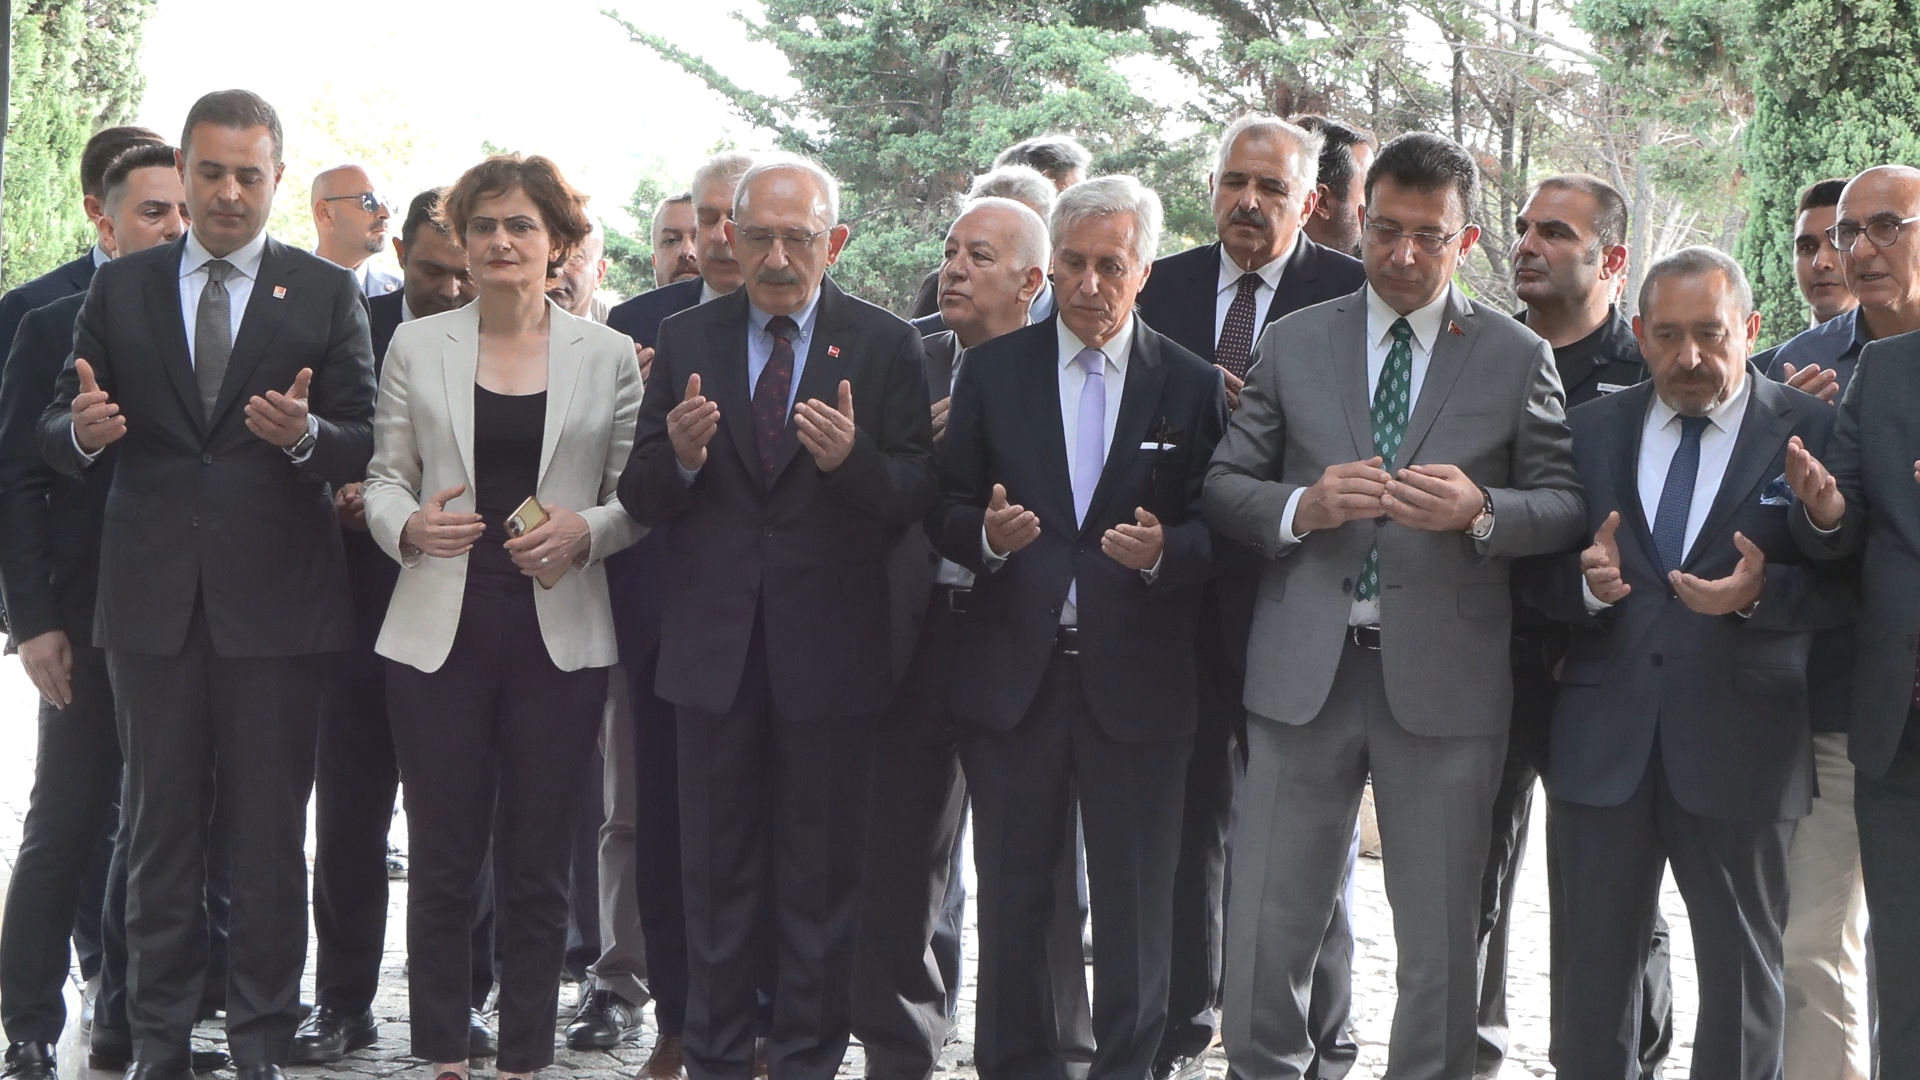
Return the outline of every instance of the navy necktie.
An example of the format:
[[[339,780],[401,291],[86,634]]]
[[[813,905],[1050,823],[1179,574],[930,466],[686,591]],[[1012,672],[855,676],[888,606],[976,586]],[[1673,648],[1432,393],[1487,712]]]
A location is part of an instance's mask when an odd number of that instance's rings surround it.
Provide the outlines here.
[[[1663,573],[1678,569],[1684,559],[1686,530],[1699,468],[1701,435],[1710,421],[1705,416],[1683,416],[1681,441],[1671,460],[1656,512],[1652,535]]]

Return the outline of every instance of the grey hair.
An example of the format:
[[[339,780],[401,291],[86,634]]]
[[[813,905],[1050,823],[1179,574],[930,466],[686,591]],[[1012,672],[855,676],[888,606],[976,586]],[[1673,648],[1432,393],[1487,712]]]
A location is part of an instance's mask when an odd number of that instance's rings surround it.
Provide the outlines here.
[[[1038,267],[1045,272],[1050,260],[1049,234],[1046,223],[1032,208],[1020,200],[996,196],[987,196],[968,202],[956,219],[955,224],[972,212],[983,209],[996,209],[1011,212],[1016,219],[1015,248],[1013,254],[1019,259],[1021,271],[1031,267]]]
[[[1300,191],[1312,190],[1316,186],[1320,155],[1325,142],[1325,133],[1310,130],[1276,117],[1250,113],[1235,120],[1224,131],[1219,144],[1213,176],[1216,184],[1226,171],[1229,158],[1236,142],[1245,133],[1256,130],[1282,134],[1293,140],[1296,146],[1293,156],[1292,180]]]
[[[1638,310],[1645,316],[1654,284],[1663,278],[1688,277],[1712,273],[1723,274],[1733,288],[1740,315],[1744,319],[1754,312],[1753,294],[1748,278],[1740,264],[1727,254],[1709,246],[1690,246],[1662,257],[1647,268],[1638,295]]]
[[[697,197],[698,193],[709,184],[717,180],[723,180],[737,185],[738,181],[755,163],[755,157],[748,153],[736,151],[725,151],[714,155],[696,169],[689,186],[689,195]]]
[[[1057,188],[1043,173],[1029,166],[1014,164],[1000,166],[973,179],[965,196],[967,202],[990,197],[1010,199],[1025,205],[1034,211],[1043,221],[1051,212],[1057,197]]]
[[[995,159],[993,164],[996,168],[1012,164],[1026,165],[1053,179],[1062,179],[1077,170],[1084,171],[1090,166],[1092,158],[1090,151],[1074,137],[1062,134],[1053,134],[1029,138],[1003,150]]]
[[[1143,265],[1152,262],[1157,253],[1163,217],[1162,204],[1157,194],[1131,175],[1115,174],[1087,180],[1061,192],[1054,206],[1050,222],[1051,235],[1056,242],[1080,222],[1089,218],[1125,213],[1133,215],[1136,226],[1135,251]]]
[[[839,224],[840,194],[838,181],[819,164],[808,158],[797,155],[780,155],[760,159],[740,176],[733,199],[732,215],[736,221],[741,219],[751,182],[764,174],[777,171],[796,171],[806,174],[815,181],[824,205],[826,227],[831,228]]]

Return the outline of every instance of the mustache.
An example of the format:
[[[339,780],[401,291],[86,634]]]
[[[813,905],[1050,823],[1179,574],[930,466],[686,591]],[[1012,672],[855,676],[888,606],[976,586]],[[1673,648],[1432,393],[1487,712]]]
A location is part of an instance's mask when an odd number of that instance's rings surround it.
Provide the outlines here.
[[[1257,228],[1265,228],[1269,225],[1268,217],[1258,210],[1249,210],[1236,208],[1229,216],[1228,225],[1239,224]]]
[[[756,281],[762,284],[771,285],[795,285],[800,284],[800,277],[792,270],[775,270],[763,269],[756,273]]]

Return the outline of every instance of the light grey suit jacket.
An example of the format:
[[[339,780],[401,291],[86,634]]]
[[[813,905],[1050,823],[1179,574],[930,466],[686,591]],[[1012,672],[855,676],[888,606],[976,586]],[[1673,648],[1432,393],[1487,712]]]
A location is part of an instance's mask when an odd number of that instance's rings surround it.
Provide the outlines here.
[[[461,616],[469,555],[445,559],[401,552],[400,537],[407,520],[432,494],[461,485],[466,489],[446,505],[450,512],[471,512],[474,506],[473,409],[479,326],[477,303],[457,310],[405,323],[396,330],[385,359],[374,423],[374,451],[364,492],[368,529],[379,545],[403,567],[376,645],[376,653],[428,672],[439,670],[450,651]],[[571,315],[550,302],[547,406],[536,496],[543,504],[575,510],[586,520],[591,536],[588,558],[548,590],[534,586],[536,614],[551,660],[561,671],[610,666],[618,659],[603,560],[646,534],[621,505],[615,493],[633,443],[642,390],[633,344],[623,333]]]
[[[1454,464],[1491,493],[1497,523],[1488,541],[1411,529],[1385,519],[1353,521],[1282,546],[1280,524],[1292,492],[1317,482],[1327,467],[1374,457],[1366,376],[1366,291],[1300,310],[1271,325],[1259,340],[1255,365],[1207,476],[1202,509],[1211,527],[1267,554],[1250,637],[1244,705],[1253,713],[1295,725],[1313,720],[1327,699],[1343,647],[1355,583],[1370,546],[1380,545],[1382,657],[1388,698],[1396,720],[1411,733],[1436,736],[1485,736],[1505,730],[1511,704],[1509,567],[1514,557],[1564,550],[1580,542],[1585,508],[1572,457],[1561,386],[1548,344],[1521,324],[1451,288],[1443,320],[1396,465]]]

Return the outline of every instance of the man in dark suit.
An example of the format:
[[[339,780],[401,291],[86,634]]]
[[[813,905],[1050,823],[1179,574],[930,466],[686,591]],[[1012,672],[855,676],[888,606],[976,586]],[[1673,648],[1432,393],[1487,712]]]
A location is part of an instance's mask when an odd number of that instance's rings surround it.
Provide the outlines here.
[[[318,716],[333,653],[351,647],[353,625],[338,527],[326,485],[360,478],[370,455],[374,377],[364,306],[350,273],[268,239],[263,230],[281,169],[279,121],[268,103],[246,91],[222,91],[200,98],[188,115],[179,159],[194,228],[182,241],[112,262],[96,276],[76,325],[74,355],[39,426],[40,449],[59,472],[80,477],[109,444],[120,443],[106,504],[93,641],[106,650],[127,774],[125,811],[130,821],[129,1004],[137,1080],[182,1078],[200,990],[204,937],[197,935],[206,861],[206,822],[215,784],[227,813],[234,876],[227,1004],[229,1043],[243,1080],[278,1078],[290,1052],[305,945],[304,827]]]
[[[1224,132],[1209,185],[1218,241],[1159,259],[1140,297],[1140,315],[1153,327],[1218,369],[1233,406],[1263,327],[1299,309],[1354,292],[1366,279],[1359,260],[1317,244],[1302,231],[1320,196],[1315,180],[1321,137],[1269,116],[1238,119]],[[1200,711],[1187,777],[1181,855],[1176,877],[1172,970],[1167,1029],[1155,1071],[1160,1076],[1193,1075],[1216,1033],[1221,987],[1226,846],[1237,776],[1245,767],[1245,710],[1241,703],[1253,601],[1264,559],[1243,544],[1215,541],[1219,579],[1207,589],[1196,649]],[[1352,936],[1343,886],[1316,967],[1312,1009],[1319,1079],[1337,1080],[1351,1068],[1359,1050],[1347,1032],[1351,1001]]]
[[[771,976],[773,1013],[768,1055],[773,1075],[826,1080],[835,1074],[848,1044],[849,983],[865,789],[873,724],[890,696],[889,627],[886,558],[902,529],[929,511],[936,495],[927,394],[918,334],[888,313],[842,293],[824,274],[846,242],[835,181],[810,161],[785,159],[755,164],[740,180],[726,234],[746,280],[744,289],[664,321],[654,362],[662,387],[643,402],[633,455],[620,484],[621,501],[643,525],[670,526],[656,691],[677,707],[681,826],[689,980],[685,1051],[692,1077],[746,1080],[753,1068],[752,1025],[763,977],[763,910],[779,945]]]
[[[1084,180],[1092,159],[1090,151],[1073,136],[1061,134],[1047,134],[1026,139],[1007,148],[995,157],[990,171],[974,179],[966,196],[967,200],[988,195],[1011,197],[1032,207],[1045,219],[1050,218],[1051,198],[1046,199],[1046,206],[1037,205],[1038,193],[1024,193],[1021,189],[1030,189],[1025,181],[1019,178],[1020,172],[1037,173],[1058,193]],[[939,313],[939,273],[937,269],[923,278],[906,317],[922,327]],[[1051,312],[1050,308],[1033,314],[1036,322]],[[981,185],[990,179],[994,181],[990,191]]]
[[[85,291],[96,268],[114,254],[97,243],[88,252],[8,291],[0,299],[0,350],[7,349],[26,313],[63,297]],[[104,214],[104,174],[111,163],[128,149],[141,144],[162,144],[165,140],[157,133],[144,127],[120,126],[100,130],[89,139],[82,152],[80,172],[84,211],[90,222],[97,222]]]
[[[53,1080],[55,1048],[64,1026],[69,934],[89,865],[116,824],[121,761],[105,658],[92,644],[91,628],[102,514],[112,463],[75,480],[54,474],[38,451],[35,431],[72,347],[75,321],[85,294],[76,293],[29,313],[20,325],[0,383],[0,580],[23,666],[42,698],[35,777],[0,929],[0,1020],[7,1032],[7,1077],[28,1080]],[[104,247],[127,255],[173,241],[187,230],[184,194],[170,147],[155,143],[131,149],[107,173],[99,223]],[[94,1033],[104,1043],[125,1030],[124,1010],[105,1007],[124,998],[125,959],[103,963]]]
[[[962,966],[961,917],[965,901],[960,862],[967,797],[948,699],[957,634],[970,597],[972,574],[936,553],[924,529],[908,529],[891,559],[893,667],[898,685],[875,743],[853,981],[852,1031],[865,1048],[867,1076],[876,1080],[922,1080],[932,1074],[958,1005]],[[954,384],[970,349],[1028,325],[1035,295],[1045,288],[1050,253],[1045,222],[1028,205],[1007,198],[989,197],[971,202],[949,230],[941,281],[942,313],[953,328],[923,339],[936,448],[945,429]],[[1053,914],[1045,948],[1052,1009],[1050,1044],[1068,1064],[1069,1074],[1084,1076],[1094,1050],[1085,980],[1079,871],[1069,848],[1057,867]],[[991,1028],[976,1038],[976,1054],[996,1058]]]
[[[386,843],[399,777],[385,697],[384,663],[372,652],[399,574],[399,566],[378,547],[366,530],[359,480],[336,486],[334,496],[355,615],[355,648],[340,658],[331,696],[321,717],[315,755],[315,846],[313,904],[316,950],[316,1006],[296,1034],[291,1058],[294,1064],[330,1063],[376,1042],[379,1032],[371,1009],[385,947],[388,898]],[[402,288],[367,299],[376,374],[398,324],[461,307],[475,296],[464,252],[432,217],[441,189],[431,189],[414,197],[395,245],[404,273]],[[474,1038],[481,1051],[493,1039],[478,1011],[491,985],[490,921],[476,937]]]
[[[1552,1062],[1567,1080],[1641,1075],[1642,974],[1664,870],[1670,867],[1691,915],[1701,992],[1693,1068],[1696,1073],[1761,1080],[1780,1077],[1785,1001],[1781,980],[1787,850],[1797,820],[1808,813],[1813,784],[1806,661],[1814,632],[1846,619],[1851,603],[1839,575],[1813,567],[1791,538],[1785,472],[1790,439],[1823,453],[1834,423],[1833,410],[1807,394],[1772,383],[1747,362],[1761,323],[1739,264],[1716,250],[1695,246],[1651,265],[1641,288],[1635,326],[1652,380],[1575,410],[1569,419],[1593,543],[1584,550],[1533,564],[1527,591],[1540,607],[1573,627],[1554,710],[1547,784],[1552,804],[1549,854],[1554,872]]]
[[[1631,323],[1612,301],[1628,266],[1628,209],[1624,196],[1602,179],[1582,173],[1548,177],[1538,184],[1517,216],[1512,264],[1516,294],[1525,306],[1516,317],[1549,343],[1570,408],[1628,388],[1646,378],[1646,368]],[[1506,989],[1510,917],[1538,779],[1544,771],[1556,683],[1553,675],[1565,654],[1569,631],[1515,597],[1512,651],[1515,691],[1506,760],[1493,808],[1493,833],[1483,885],[1479,931],[1481,969],[1476,1076],[1488,1080],[1499,1072],[1509,1041]],[[1642,993],[1641,1077],[1656,1078],[1672,1044],[1672,1011],[1668,926],[1656,910]]]
[[[1920,693],[1916,693],[1915,648],[1920,622],[1920,454],[1920,331],[1874,340],[1863,348],[1841,405],[1832,443],[1823,457],[1803,447],[1789,457],[1787,477],[1803,510],[1792,515],[1796,538],[1809,554],[1826,560],[1864,553],[1848,752],[1856,768],[1855,810],[1876,966],[1880,1070],[1885,1077],[1920,1075],[1920,848]],[[1909,270],[1920,232],[1899,219],[1920,216],[1920,169],[1884,165],[1857,176],[1843,196],[1836,238],[1841,251],[1850,252],[1849,281],[1863,270],[1874,273],[1860,303],[1892,308],[1902,295],[1920,302],[1920,277]]]
[[[640,1074],[647,1080],[681,1080],[686,1074],[682,1045],[687,1012],[687,945],[681,875],[677,721],[675,707],[656,692],[669,528],[657,526],[630,548],[605,560],[622,668],[627,673],[633,714],[636,787],[634,857],[638,902],[647,963],[647,988],[652,997],[658,1037]],[[743,274],[725,235],[739,179],[754,162],[748,154],[726,152],[713,156],[696,171],[690,188],[694,204],[694,246],[699,252],[700,277],[663,285],[612,307],[606,323],[634,339],[641,358],[643,377],[649,378],[664,319],[740,288]]]
[[[1218,373],[1134,316],[1135,298],[1150,273],[1161,221],[1159,198],[1129,176],[1087,181],[1061,194],[1051,223],[1057,316],[968,351],[939,455],[943,505],[928,525],[940,554],[976,575],[956,633],[950,699],[974,808],[981,939],[976,1059],[983,1078],[1061,1075],[1066,1064],[1049,1044],[1049,1011],[1039,965],[1076,791],[1086,843],[1093,932],[1095,1078],[1144,1076],[1153,1065],[1166,1018],[1174,866],[1178,860],[1183,782],[1195,724],[1194,637],[1203,586],[1213,573],[1211,536],[1199,517],[1200,484],[1226,416]]]

